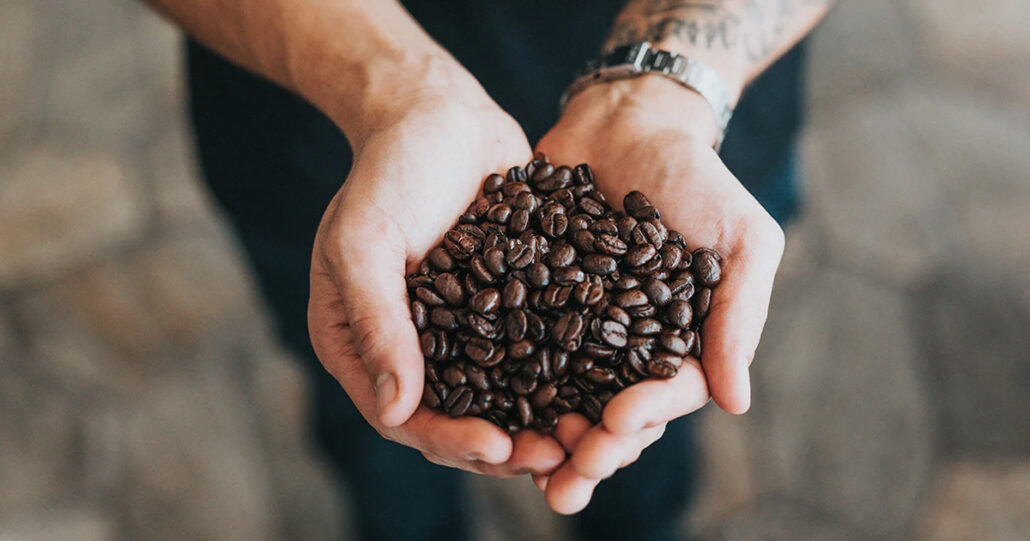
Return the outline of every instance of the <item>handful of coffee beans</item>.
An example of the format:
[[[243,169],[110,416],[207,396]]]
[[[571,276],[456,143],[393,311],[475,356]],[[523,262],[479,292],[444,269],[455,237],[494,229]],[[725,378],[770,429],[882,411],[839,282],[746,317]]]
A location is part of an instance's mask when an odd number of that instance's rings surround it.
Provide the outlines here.
[[[423,404],[454,416],[479,415],[511,433],[525,428],[553,431],[561,413],[579,412],[596,425],[604,406],[617,392],[646,378],[672,378],[687,356],[701,358],[700,326],[708,311],[713,289],[721,280],[721,256],[709,247],[688,250],[683,235],[664,226],[659,212],[638,190],[625,195],[622,211],[614,211],[596,186],[589,165],[555,167],[539,154],[525,167],[513,166],[504,177],[495,173],[486,178],[482,192],[407,282],[413,320],[419,332],[426,377]]]

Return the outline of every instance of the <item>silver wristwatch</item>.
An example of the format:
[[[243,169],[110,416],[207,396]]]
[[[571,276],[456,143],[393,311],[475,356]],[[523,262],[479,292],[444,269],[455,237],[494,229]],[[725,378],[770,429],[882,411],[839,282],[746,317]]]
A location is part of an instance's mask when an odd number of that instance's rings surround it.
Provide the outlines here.
[[[713,110],[719,130],[715,146],[717,151],[720,147],[732,114],[729,94],[719,75],[710,67],[692,58],[683,56],[667,51],[652,48],[650,42],[636,42],[617,47],[590,61],[563,95],[560,104],[562,110],[570,98],[587,87],[596,83],[636,77],[649,73],[661,74],[672,79],[702,96]]]

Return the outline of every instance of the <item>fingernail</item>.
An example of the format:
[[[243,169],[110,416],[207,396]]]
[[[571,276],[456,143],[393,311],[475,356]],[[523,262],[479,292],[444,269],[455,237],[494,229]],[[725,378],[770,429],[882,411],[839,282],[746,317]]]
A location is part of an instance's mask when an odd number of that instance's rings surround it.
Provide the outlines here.
[[[377,401],[377,411],[381,416],[384,411],[394,399],[397,393],[397,385],[395,377],[391,373],[385,372],[379,375],[375,382],[375,390]]]

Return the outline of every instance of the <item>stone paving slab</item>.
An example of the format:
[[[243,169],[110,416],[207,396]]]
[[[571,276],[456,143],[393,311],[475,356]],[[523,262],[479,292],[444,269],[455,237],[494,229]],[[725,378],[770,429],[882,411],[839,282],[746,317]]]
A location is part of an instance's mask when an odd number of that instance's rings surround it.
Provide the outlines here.
[[[932,284],[920,309],[926,313],[928,320],[923,337],[928,346],[927,369],[938,389],[937,402],[946,444],[955,452],[1030,452],[1030,354],[1030,308],[1017,304],[1018,297],[1011,295],[1012,286],[1002,278],[963,269],[944,272],[939,280]]]
[[[901,7],[903,0],[863,0],[838,2],[810,39],[808,83],[809,101],[817,110],[840,103],[842,96],[867,94],[896,83],[912,69],[915,55],[914,47],[915,39],[905,21]]]
[[[7,137],[14,137],[16,129],[23,123],[29,111],[35,110],[38,105],[38,93],[32,92],[34,80],[38,75],[38,71],[34,70],[31,33],[36,24],[36,14],[26,2],[2,2],[0,6],[0,41],[0,141],[6,141]]]
[[[40,511],[6,517],[0,513],[0,538],[4,541],[106,541],[118,539],[115,524],[98,509],[90,507],[58,507]]]
[[[940,213],[942,202],[939,191],[910,127],[910,119],[898,112],[906,109],[909,95],[899,91],[886,95],[857,98],[827,110],[813,118],[803,137],[802,152],[808,186],[809,210],[826,234],[825,251],[835,263],[880,282],[910,285],[925,278],[941,256],[947,227]]]
[[[943,467],[923,509],[916,520],[915,539],[921,541],[1004,541],[1030,539],[1030,461],[1023,459],[1002,459],[988,460],[960,459]]]
[[[137,238],[144,220],[139,186],[128,177],[118,156],[100,149],[78,146],[47,144],[32,148],[18,147],[9,150],[0,161],[0,241],[0,290],[21,287],[47,280],[94,260],[96,256]]]
[[[903,530],[930,472],[934,432],[909,326],[908,306],[898,291],[873,284],[861,277],[837,271],[823,270],[809,282],[805,298],[794,310],[782,306],[770,318],[788,320],[788,325],[772,324],[774,340],[781,343],[752,368],[755,393],[751,414],[756,429],[752,439],[760,457],[756,469],[761,483],[876,535],[891,536]]]
[[[1023,0],[981,0],[974,2],[962,0],[910,0],[906,3],[909,15],[918,36],[920,52],[924,63],[929,64],[941,78],[956,80],[975,88],[996,99],[1000,98],[1022,108],[1024,115],[1030,110],[1030,71],[1026,61],[1030,54],[1030,11]]]
[[[856,541],[867,538],[858,534],[844,525],[812,509],[782,497],[773,496],[760,499],[749,505],[741,508],[724,518],[723,524],[716,530],[702,535],[701,539],[713,541],[783,541],[808,540],[831,541]]]

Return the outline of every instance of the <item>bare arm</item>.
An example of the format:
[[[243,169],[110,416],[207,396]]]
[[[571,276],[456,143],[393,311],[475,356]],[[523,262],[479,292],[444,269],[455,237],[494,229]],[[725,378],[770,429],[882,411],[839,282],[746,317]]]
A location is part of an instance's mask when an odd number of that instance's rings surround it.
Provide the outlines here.
[[[615,22],[605,47],[614,47],[628,42],[648,40],[660,48],[696,58],[719,70],[734,97],[738,97],[743,87],[811,31],[833,4],[833,0],[633,0],[628,3]]]
[[[195,38],[230,60],[287,88],[311,102],[339,125],[353,145],[358,145],[375,125],[389,124],[405,113],[405,107],[421,100],[467,98],[488,103],[489,99],[471,75],[425,33],[403,8],[392,0],[146,0],[176,22]]]

